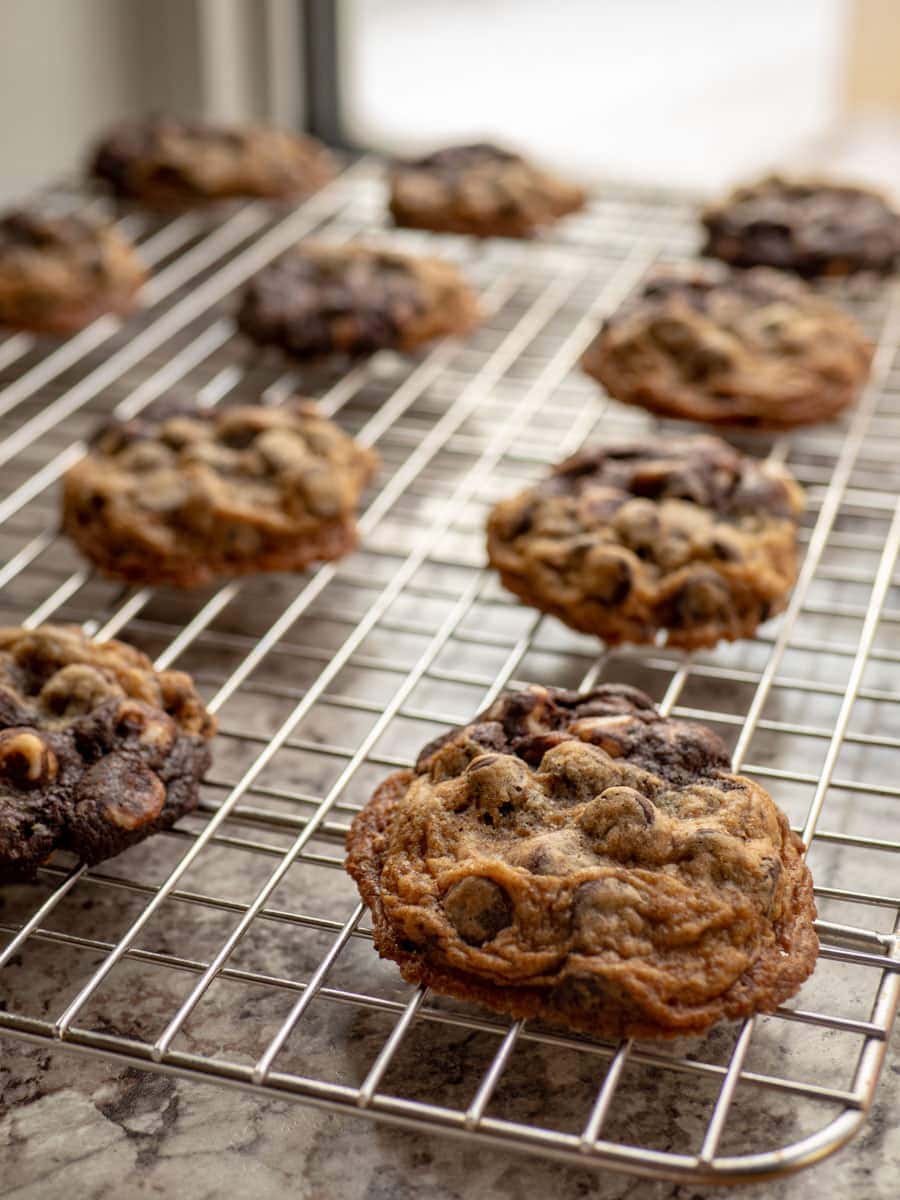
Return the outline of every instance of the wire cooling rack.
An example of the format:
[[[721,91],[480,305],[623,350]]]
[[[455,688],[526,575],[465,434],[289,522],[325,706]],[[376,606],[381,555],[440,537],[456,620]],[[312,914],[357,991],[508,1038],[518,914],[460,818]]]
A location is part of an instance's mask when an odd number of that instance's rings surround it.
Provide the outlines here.
[[[898,998],[896,857],[900,795],[898,692],[900,417],[897,293],[885,284],[837,289],[878,343],[871,388],[841,423],[786,436],[741,435],[742,448],[783,460],[808,489],[804,563],[788,610],[753,639],[688,658],[661,647],[610,651],[511,601],[481,565],[485,510],[591,436],[643,436],[654,424],[646,414],[609,403],[576,365],[598,322],[654,262],[695,253],[693,205],[674,195],[607,189],[548,241],[483,243],[384,228],[377,164],[363,160],[300,208],[279,214],[256,204],[154,224],[135,214],[122,220],[154,269],[140,313],[125,325],[107,316],[59,346],[16,334],[0,343],[0,621],[79,621],[98,638],[121,636],[194,676],[222,724],[199,811],[171,831],[91,870],[54,858],[34,886],[6,888],[0,901],[0,1032],[198,1080],[218,1082],[488,1144],[666,1179],[731,1182],[780,1174],[817,1161],[858,1132],[874,1095]],[[816,973],[789,1008],[673,1045],[611,1044],[493,1015],[410,987],[374,954],[366,915],[342,867],[342,836],[376,782],[449,724],[465,721],[506,686],[526,681],[585,687],[606,678],[645,688],[667,711],[704,720],[732,744],[735,766],[767,785],[811,847],[823,947]],[[57,483],[102,415],[136,412],[162,393],[192,395],[209,404],[263,395],[276,401],[296,388],[315,396],[343,426],[380,452],[384,469],[363,510],[359,552],[301,576],[250,579],[195,593],[123,589],[96,576],[57,534]],[[303,235],[338,241],[361,234],[458,260],[480,292],[487,320],[466,342],[444,341],[415,359],[383,353],[342,373],[292,371],[240,343],[232,319],[235,289],[260,266]],[[49,208],[102,207],[102,201],[59,189],[40,198]]]

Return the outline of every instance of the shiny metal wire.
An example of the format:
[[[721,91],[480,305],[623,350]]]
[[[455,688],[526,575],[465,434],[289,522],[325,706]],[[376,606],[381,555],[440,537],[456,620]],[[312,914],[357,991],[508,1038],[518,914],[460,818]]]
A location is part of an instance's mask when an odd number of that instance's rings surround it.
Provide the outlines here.
[[[787,463],[809,490],[804,563],[788,609],[750,642],[686,658],[660,646],[609,652],[510,602],[482,566],[481,529],[487,506],[593,436],[646,433],[650,417],[609,404],[576,366],[599,321],[654,262],[694,253],[692,206],[683,196],[609,188],[551,239],[519,245],[383,231],[377,164],[365,159],[300,208],[280,215],[250,203],[215,221],[196,213],[156,225],[134,215],[125,222],[156,272],[131,323],[107,317],[53,349],[22,333],[0,340],[0,607],[5,623],[75,620],[100,639],[121,635],[149,650],[158,664],[191,670],[223,724],[198,817],[98,868],[48,862],[37,887],[12,889],[0,917],[0,978],[9,987],[0,1032],[197,1080],[219,1082],[492,1145],[659,1178],[730,1183],[793,1171],[829,1154],[861,1129],[877,1085],[898,1001],[899,898],[888,868],[900,848],[897,710],[900,384],[900,308],[891,285],[841,289],[878,344],[871,383],[860,404],[838,425],[771,438],[747,433],[739,444]],[[421,742],[527,678],[573,686],[613,677],[649,688],[666,711],[711,722],[733,745],[735,767],[761,779],[785,805],[810,848],[818,886],[822,963],[796,1004],[695,1045],[612,1045],[495,1017],[404,986],[374,958],[365,914],[342,875],[342,838],[372,779],[411,760]],[[96,421],[113,411],[130,416],[173,389],[210,403],[262,394],[274,402],[299,386],[383,457],[384,471],[361,516],[362,551],[291,580],[230,582],[195,596],[124,588],[99,580],[56,535],[56,486]],[[257,269],[302,235],[338,241],[362,234],[457,258],[480,290],[486,323],[467,343],[444,342],[410,361],[385,353],[340,375],[292,371],[241,346],[230,315],[234,291]],[[398,1062],[430,1038],[480,1040],[464,1098],[408,1093]],[[524,1114],[505,1084],[529,1055],[577,1059],[583,1103],[559,1119],[557,1091]],[[681,1147],[661,1125],[657,1140],[616,1123],[617,1113],[675,1079],[675,1120],[692,1122],[693,1144]],[[204,1014],[222,987],[246,989],[274,1007],[263,1034],[240,1008],[216,1007],[218,1047],[203,1044]],[[107,999],[124,971],[132,982],[136,1019],[127,1030]],[[53,994],[32,1002],[43,953],[69,964]],[[826,1038],[836,1077],[814,1078],[815,1038]],[[60,208],[102,203],[59,188],[41,199]],[[791,1113],[774,1139],[753,1114]],[[205,863],[242,863],[221,888]],[[153,1029],[141,1016],[142,997],[155,992]],[[356,1032],[366,1035],[361,1062],[348,1052]],[[241,956],[261,936],[271,954]],[[816,985],[833,969],[844,983]],[[337,1019],[344,1041],[326,1032]]]

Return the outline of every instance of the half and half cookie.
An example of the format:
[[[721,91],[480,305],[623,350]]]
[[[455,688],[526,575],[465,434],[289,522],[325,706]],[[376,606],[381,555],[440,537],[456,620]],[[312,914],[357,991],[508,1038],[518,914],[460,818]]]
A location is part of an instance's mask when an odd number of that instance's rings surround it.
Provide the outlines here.
[[[480,320],[477,299],[456,266],[438,259],[417,257],[355,245],[344,247],[301,245],[261,271],[248,283],[238,313],[238,325],[258,345],[274,345],[295,359],[319,359],[332,355],[365,356],[383,349],[409,351],[435,338],[466,333]]]
[[[0,628],[0,883],[30,879],[55,849],[70,851],[91,865],[169,826],[197,805],[199,781],[210,762],[208,742],[215,732],[215,720],[206,712],[189,676],[178,671],[156,671],[146,655],[122,642],[92,643],[78,627],[45,625],[36,629]]]
[[[721,202],[708,207],[701,216],[708,238],[703,252],[739,267],[768,266],[808,276],[842,276],[861,271],[885,274],[894,270],[900,260],[900,216],[882,195],[864,188],[828,181],[787,179],[772,175],[752,185],[737,188]]]

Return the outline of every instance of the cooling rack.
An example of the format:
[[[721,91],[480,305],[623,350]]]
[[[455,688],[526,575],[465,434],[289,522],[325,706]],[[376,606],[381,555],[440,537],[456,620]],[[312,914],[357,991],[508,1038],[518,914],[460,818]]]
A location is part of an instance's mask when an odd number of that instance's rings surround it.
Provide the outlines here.
[[[576,365],[597,324],[653,263],[696,253],[692,203],[680,195],[607,187],[554,237],[528,245],[385,230],[377,162],[362,160],[301,207],[280,214],[255,203],[155,224],[134,213],[121,221],[154,269],[140,313],[125,324],[107,317],[58,346],[17,333],[0,341],[0,621],[80,621],[97,639],[120,635],[147,650],[158,664],[191,671],[222,724],[200,808],[173,830],[89,871],[59,856],[42,868],[38,885],[5,889],[0,902],[0,1033],[197,1080],[212,1081],[495,1146],[658,1178],[727,1183],[781,1174],[818,1161],[860,1130],[877,1084],[898,999],[896,868],[900,763],[897,699],[900,514],[900,313],[894,288],[871,284],[836,288],[878,343],[871,387],[840,423],[786,436],[740,435],[741,448],[784,461],[808,489],[804,562],[788,610],[751,640],[686,657],[659,646],[611,651],[511,601],[483,569],[482,528],[487,507],[593,436],[642,436],[654,426],[648,415],[609,403]],[[816,972],[790,1007],[669,1046],[603,1042],[493,1015],[406,985],[374,952],[367,918],[342,867],[342,836],[375,783],[448,725],[466,720],[504,687],[531,680],[571,687],[607,679],[637,684],[670,712],[706,721],[733,747],[735,767],[764,782],[806,840],[816,881],[822,953]],[[348,430],[381,453],[383,471],[364,505],[359,552],[301,576],[249,579],[195,593],[124,589],[96,576],[57,534],[57,483],[101,416],[135,413],[162,393],[192,395],[209,404],[263,395],[273,402],[297,389],[314,396]],[[458,260],[480,292],[486,318],[479,332],[409,359],[385,353],[343,372],[286,372],[282,362],[250,352],[233,330],[234,291],[256,269],[303,235],[336,242],[360,235]],[[60,187],[38,198],[51,209],[103,208],[102,200]]]

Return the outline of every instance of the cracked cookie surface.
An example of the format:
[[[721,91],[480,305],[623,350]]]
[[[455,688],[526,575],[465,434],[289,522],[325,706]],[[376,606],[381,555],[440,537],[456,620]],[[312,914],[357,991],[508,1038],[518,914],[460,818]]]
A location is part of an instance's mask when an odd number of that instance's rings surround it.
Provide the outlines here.
[[[69,850],[87,864],[100,861],[167,827],[196,806],[199,782],[211,759],[207,743],[215,731],[215,721],[205,709],[188,675],[178,671],[156,671],[146,655],[122,642],[92,643],[77,626],[43,626],[36,629],[0,628],[0,883],[29,879],[55,849]]]
[[[708,237],[703,252],[739,267],[766,266],[794,272],[806,277],[847,275],[861,270],[883,274],[893,271],[900,260],[900,217],[881,195],[863,188],[819,180],[794,180],[771,176],[751,185],[737,188],[720,203],[709,206],[700,217]]]
[[[274,345],[296,359],[317,359],[336,354],[362,357],[383,349],[408,351],[437,337],[465,334],[480,320],[476,297],[456,267],[439,259],[421,258],[355,245],[334,248],[302,244],[262,270],[247,285],[237,317],[240,329],[259,345]]]
[[[445,148],[416,160],[396,162],[391,174],[389,207],[396,225],[487,237],[526,238],[585,205],[585,194],[581,188],[541,169],[516,154],[489,144],[483,143]]]
[[[300,571],[313,561],[334,559],[354,549],[357,539],[355,516],[360,494],[377,467],[377,455],[358,444],[308,402],[297,400],[280,407],[245,405],[210,409],[157,407],[130,421],[110,423],[100,431],[85,457],[68,471],[64,481],[63,527],[82,552],[105,573],[136,583],[167,583],[183,587],[198,586],[220,576],[270,571]]]
[[[799,280],[762,267],[739,272],[714,263],[655,273],[640,290],[604,323],[603,328],[584,356],[583,365],[618,400],[669,416],[710,423],[781,428],[828,420],[856,400],[867,377],[873,349],[857,322]]]
[[[335,164],[329,152],[315,139],[262,126],[232,127],[185,121],[166,116],[126,122],[112,130],[95,148],[89,173],[110,186],[116,195],[162,211],[179,210],[234,197],[282,199],[298,198],[319,189],[335,175]]]
[[[148,274],[132,244],[112,227],[99,225],[75,215],[55,218],[14,210],[0,218],[0,324],[41,333],[65,335],[77,331],[104,313],[125,314],[133,309],[135,296]]]
[[[405,979],[519,1018],[539,1017],[605,1037],[661,1038],[702,1032],[716,1021],[771,1011],[795,992],[814,967],[817,951],[812,883],[799,839],[765,790],[730,771],[727,749],[716,735],[701,725],[662,717],[647,697],[629,686],[605,685],[583,694],[539,687],[504,695],[470,724],[425,747],[413,771],[397,772],[384,782],[350,827],[347,866],[372,914],[375,945],[381,955],[397,962]]]
[[[583,632],[595,634],[610,644],[652,642],[660,630],[666,630],[668,645],[693,648],[751,636],[759,624],[782,609],[797,575],[797,524],[803,505],[802,492],[783,468],[747,457],[716,437],[702,436],[590,448],[557,466],[549,478],[496,505],[488,518],[488,557],[506,587],[525,602]]]

